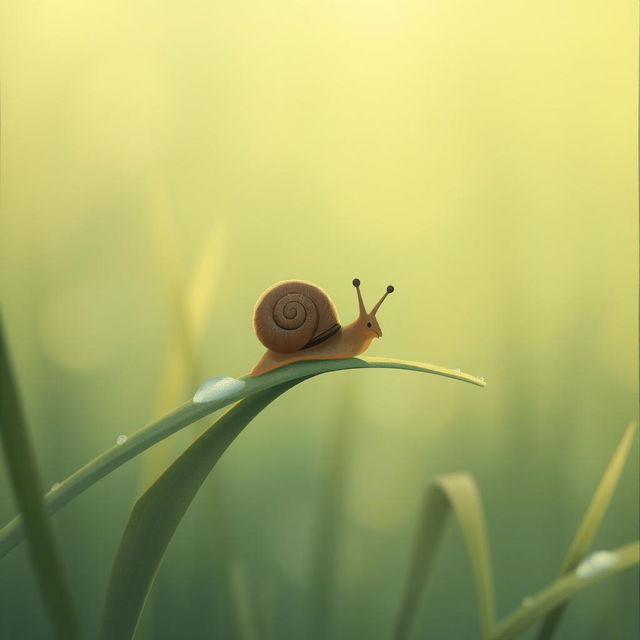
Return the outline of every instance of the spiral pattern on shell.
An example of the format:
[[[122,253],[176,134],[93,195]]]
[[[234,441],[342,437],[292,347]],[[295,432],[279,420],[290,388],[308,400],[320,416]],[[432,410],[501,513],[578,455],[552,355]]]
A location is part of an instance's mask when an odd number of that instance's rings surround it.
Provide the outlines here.
[[[319,286],[303,281],[286,281],[275,284],[265,291],[259,299],[254,310],[254,329],[258,338],[265,347],[279,353],[291,353],[302,349],[312,340],[338,323],[337,310],[327,294]]]

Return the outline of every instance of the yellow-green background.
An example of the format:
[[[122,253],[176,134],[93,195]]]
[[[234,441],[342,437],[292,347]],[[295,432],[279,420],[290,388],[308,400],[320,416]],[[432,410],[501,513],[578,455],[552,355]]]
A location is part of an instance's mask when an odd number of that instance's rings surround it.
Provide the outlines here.
[[[267,286],[281,279],[304,278],[327,289],[346,323],[357,313],[351,278],[360,276],[366,302],[372,305],[389,282],[397,287],[378,315],[385,335],[368,353],[431,362],[486,376],[487,389],[401,371],[354,371],[323,376],[287,393],[241,435],[209,479],[170,546],[143,623],[141,638],[248,638],[238,631],[230,585],[244,581],[262,624],[272,617],[272,638],[307,638],[314,593],[310,586],[322,488],[337,456],[330,445],[348,393],[356,399],[346,438],[348,466],[335,519],[339,543],[328,633],[331,638],[388,638],[399,599],[423,488],[437,474],[464,469],[474,473],[484,495],[495,565],[499,612],[506,613],[553,578],[589,498],[626,424],[637,412],[636,2],[395,0],[186,2],[3,2],[0,7],[2,146],[1,284],[3,313],[29,422],[46,485],[60,480],[115,441],[188,397],[206,376],[245,374],[262,353],[250,326],[254,301]],[[54,517],[84,626],[95,634],[111,562],[134,496],[198,430],[191,429],[107,477]],[[456,526],[451,526],[417,623],[418,638],[458,639],[478,637],[472,582]],[[633,638],[638,626],[637,578],[630,572],[581,594],[571,605],[559,638]],[[0,563],[0,637],[10,640],[51,637],[22,545]],[[595,546],[609,549],[638,537],[637,444]],[[184,346],[180,308],[196,325],[193,352]],[[2,521],[15,511],[5,473],[0,488]]]

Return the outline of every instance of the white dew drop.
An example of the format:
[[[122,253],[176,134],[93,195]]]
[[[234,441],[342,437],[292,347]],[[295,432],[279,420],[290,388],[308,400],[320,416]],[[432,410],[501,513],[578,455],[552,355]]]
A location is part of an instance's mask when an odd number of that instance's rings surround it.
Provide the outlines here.
[[[116,439],[116,444],[119,445],[120,445],[126,442],[128,438],[127,435],[121,434]]]
[[[617,553],[608,551],[598,551],[593,553],[581,562],[579,566],[575,570],[576,576],[580,578],[592,578],[610,569],[615,566],[617,559]]]
[[[57,490],[61,485],[61,483],[57,482],[56,482],[51,485],[50,490],[52,492]]]
[[[454,371],[457,373],[461,373],[461,369],[459,368],[454,368]]]
[[[236,394],[242,390],[246,383],[241,380],[226,376],[217,376],[208,380],[201,385],[196,392],[193,398],[193,403],[206,403],[225,399]]]
[[[485,380],[485,379],[486,378],[482,377],[477,378],[482,382],[486,381]]]

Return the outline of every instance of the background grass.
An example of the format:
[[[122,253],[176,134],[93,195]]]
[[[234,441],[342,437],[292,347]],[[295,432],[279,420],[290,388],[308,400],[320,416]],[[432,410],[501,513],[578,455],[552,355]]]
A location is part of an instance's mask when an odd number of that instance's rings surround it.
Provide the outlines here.
[[[248,1],[183,5],[114,2],[100,8],[79,2],[0,5],[0,72],[2,76],[2,216],[0,234],[2,304],[19,385],[45,483],[50,486],[114,443],[125,425],[140,426],[159,416],[158,390],[172,372],[167,355],[182,339],[175,291],[191,292],[210,236],[216,237],[215,292],[198,340],[197,363],[202,376],[246,374],[262,353],[250,329],[253,304],[264,288],[282,278],[306,278],[327,288],[346,322],[357,312],[351,279],[359,276],[369,304],[391,283],[397,291],[380,312],[384,336],[368,354],[424,360],[482,375],[491,383],[482,391],[448,380],[390,371],[335,373],[293,390],[258,419],[227,452],[186,515],[169,549],[141,627],[142,638],[209,638],[214,627],[226,638],[240,633],[232,586],[240,576],[259,629],[270,627],[278,638],[301,638],[306,630],[318,510],[334,458],[326,453],[345,383],[354,375],[359,381],[344,506],[336,514],[337,544],[331,638],[390,637],[425,486],[438,475],[465,469],[479,482],[490,528],[498,615],[515,609],[524,593],[535,593],[554,577],[621,430],[637,413],[636,4],[629,2],[450,3],[358,2],[324,5]],[[85,630],[96,635],[109,570],[132,503],[149,478],[143,458],[127,464],[54,517]],[[416,632],[447,640],[477,633],[475,603],[456,527],[451,527],[432,577],[428,603],[416,621]],[[638,625],[637,582],[631,571],[584,591],[567,610],[558,638],[633,637]],[[46,638],[49,631],[23,545],[5,558],[0,573],[0,636]],[[637,536],[638,460],[632,455],[594,546],[618,548]],[[2,523],[16,514],[6,481],[0,483]],[[169,461],[194,435],[186,431],[171,438]],[[171,260],[155,235],[164,216]],[[187,379],[175,366],[176,387]]]
[[[474,583],[480,627],[479,634],[483,640],[505,640],[518,637],[530,626],[539,625],[538,640],[552,638],[571,597],[583,589],[630,567],[636,567],[639,561],[640,541],[636,540],[616,550],[589,553],[619,479],[637,429],[633,422],[627,429],[605,471],[566,555],[558,579],[533,596],[525,596],[517,610],[497,622],[495,614],[495,603],[489,535],[479,490],[473,478],[465,473],[449,474],[438,477],[428,486],[418,526],[415,543],[399,613],[395,636],[399,640],[408,637],[437,556],[442,535],[451,511],[460,528]]]

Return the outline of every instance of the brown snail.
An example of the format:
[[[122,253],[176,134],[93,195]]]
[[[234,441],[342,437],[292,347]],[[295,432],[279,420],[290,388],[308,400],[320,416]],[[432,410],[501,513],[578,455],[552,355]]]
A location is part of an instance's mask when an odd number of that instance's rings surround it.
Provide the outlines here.
[[[332,359],[354,357],[366,351],[373,339],[383,335],[375,315],[388,294],[394,292],[394,286],[388,285],[385,293],[371,311],[367,312],[359,289],[360,280],[356,278],[352,283],[356,289],[359,307],[359,317],[345,328],[340,325],[336,308],[326,292],[316,285],[305,281],[293,280],[276,283],[262,294],[256,304],[253,321],[255,333],[267,350],[249,375],[257,376],[294,362],[309,360]]]

